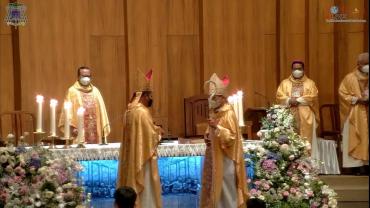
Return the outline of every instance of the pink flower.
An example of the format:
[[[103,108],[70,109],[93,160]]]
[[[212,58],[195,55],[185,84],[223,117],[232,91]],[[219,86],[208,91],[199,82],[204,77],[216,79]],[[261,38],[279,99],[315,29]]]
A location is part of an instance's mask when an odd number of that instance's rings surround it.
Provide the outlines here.
[[[265,190],[269,190],[270,188],[269,184],[263,184],[264,191]]]
[[[306,193],[308,197],[310,197],[314,196],[314,194],[312,190],[305,190]]]
[[[288,197],[289,196],[289,192],[288,191],[284,191],[283,194],[284,197]]]
[[[289,149],[289,145],[287,144],[283,144],[280,146],[280,150],[283,151],[287,151]]]
[[[29,192],[29,188],[26,186],[22,186],[21,188],[20,186],[19,193],[21,195],[26,195],[27,192]]]
[[[260,186],[261,185],[261,181],[256,181],[253,183],[257,186]]]
[[[277,168],[277,166],[275,162],[277,161],[269,159],[268,160],[264,160],[262,164],[262,168],[266,171],[268,172],[272,172],[276,170]]]

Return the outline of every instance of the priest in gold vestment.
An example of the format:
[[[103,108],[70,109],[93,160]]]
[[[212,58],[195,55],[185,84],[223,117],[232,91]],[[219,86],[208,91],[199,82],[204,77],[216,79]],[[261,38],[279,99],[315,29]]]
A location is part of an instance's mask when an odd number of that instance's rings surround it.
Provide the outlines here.
[[[104,101],[100,92],[96,87],[91,84],[91,69],[87,67],[83,66],[78,69],[77,75],[78,79],[68,90],[64,101],[68,101],[72,103],[71,114],[69,115],[71,128],[71,133],[73,137],[76,137],[78,133],[77,128],[78,123],[77,115],[77,111],[79,107],[83,107],[85,109],[84,116],[85,143],[101,143],[101,141],[103,136],[108,136],[110,132],[110,127],[107,113]],[[64,111],[62,111],[60,118],[58,127],[63,131],[65,118]]]
[[[136,191],[137,195],[135,206],[137,208],[157,208],[162,207],[161,196],[161,191],[160,180],[158,172],[157,157],[157,150],[161,137],[161,129],[154,124],[149,108],[152,104],[152,92],[148,84],[143,87],[135,92],[126,110],[124,118],[124,135],[121,144],[119,164],[119,170],[117,183],[117,187],[126,186],[132,187]],[[145,76],[149,82],[151,78],[151,71]]]
[[[318,158],[317,147],[316,129],[319,121],[318,100],[318,90],[316,86],[314,81],[308,78],[304,73],[304,63],[300,61],[293,61],[291,67],[292,65],[292,74],[286,79],[281,82],[278,88],[276,95],[276,100],[278,104],[283,105],[289,107],[295,118],[297,132],[311,144],[312,151],[311,154],[315,154],[315,158]]]
[[[203,169],[201,197],[200,208],[244,208],[247,198],[247,190],[246,175],[244,163],[242,140],[236,116],[233,107],[227,103],[226,96],[226,88],[228,84],[228,79],[220,80],[216,74],[213,74],[209,81],[205,82],[209,84],[209,92],[210,96],[209,100],[210,116],[208,127],[206,132],[205,139],[207,145]]]
[[[352,72],[346,75],[339,87],[340,109],[340,114],[342,127],[343,145],[343,167],[349,168],[356,167],[360,167],[364,165],[368,165],[369,155],[368,111],[369,97],[368,75],[369,71],[369,53],[364,53],[359,55],[356,69]]]

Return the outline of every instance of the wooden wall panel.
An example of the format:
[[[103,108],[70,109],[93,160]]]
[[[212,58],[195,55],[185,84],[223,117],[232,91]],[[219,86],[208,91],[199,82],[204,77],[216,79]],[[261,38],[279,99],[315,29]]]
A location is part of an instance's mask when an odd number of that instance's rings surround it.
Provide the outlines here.
[[[157,124],[167,126],[168,112],[168,88],[167,79],[168,75],[167,66],[167,9],[167,2],[159,0],[128,0],[127,5],[128,17],[128,42],[129,60],[130,95],[138,87],[134,80],[137,80],[135,70],[141,69],[144,72],[151,68],[153,69],[153,93],[154,99],[153,110],[153,114],[156,120]]]
[[[20,32],[21,71],[22,91],[22,109],[35,112],[35,95],[42,94],[46,98],[44,120],[46,129],[48,129],[49,122],[49,99],[54,98],[58,99],[59,103],[58,109],[62,108],[65,94],[68,88],[76,81],[77,75],[77,68],[82,65],[89,65],[89,50],[88,17],[88,0],[75,1],[71,0],[63,1],[49,1],[29,0],[24,2],[27,6],[27,11],[28,21],[27,26],[19,28]]]
[[[169,132],[176,135],[184,136],[185,123],[184,122],[184,98],[185,98],[200,94],[200,80],[199,73],[200,75],[199,62],[199,41],[197,36],[169,36],[167,49],[168,57],[168,86],[170,86],[168,90],[168,121],[174,121],[169,123]]]
[[[112,138],[109,142],[118,141],[122,138],[123,128],[122,122],[123,118],[123,114],[126,108],[126,89],[128,86],[125,81],[126,79],[125,75],[126,73],[125,64],[126,60],[125,49],[125,41],[124,37],[93,37],[90,41],[90,57],[94,84],[99,88],[105,102],[111,124],[112,133],[108,138]]]
[[[306,60],[305,35],[305,19],[306,15],[305,4],[305,0],[280,0],[280,64],[280,80],[282,80],[289,76],[291,72],[291,62],[295,60],[301,60],[305,62]]]
[[[199,0],[169,0],[167,4],[168,12],[168,35],[190,35],[199,34]]]
[[[102,35],[112,35],[110,36],[119,35],[124,35],[124,20],[125,22],[124,13],[124,1],[120,0],[89,0],[88,7],[89,5],[88,15],[90,24],[89,25],[91,31],[91,35],[97,36]]]
[[[14,106],[14,92],[13,71],[13,64],[12,37],[10,27],[3,22],[6,15],[6,7],[9,1],[0,1],[0,19],[1,23],[0,26],[0,113],[5,111],[9,111],[13,110]],[[0,136],[6,136],[7,134],[12,132],[10,124],[2,127],[2,132],[0,132]],[[6,122],[5,120],[2,122]]]

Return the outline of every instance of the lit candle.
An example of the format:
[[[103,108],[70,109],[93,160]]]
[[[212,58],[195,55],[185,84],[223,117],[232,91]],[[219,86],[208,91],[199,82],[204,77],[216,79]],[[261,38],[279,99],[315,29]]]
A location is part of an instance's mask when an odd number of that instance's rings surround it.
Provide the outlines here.
[[[77,112],[78,122],[78,142],[81,144],[83,142],[84,136],[84,115],[85,109],[83,107],[79,107],[81,108],[78,108]]]
[[[233,97],[232,101],[233,99],[233,105],[236,117],[239,122],[239,115],[238,108],[237,95],[235,94],[231,96]]]
[[[41,95],[37,95],[36,97],[36,101],[38,106],[37,115],[37,121],[36,132],[42,132],[42,107],[44,99],[45,98]]]
[[[245,126],[243,116],[243,93],[242,91],[238,91],[237,94],[238,109],[239,119],[239,126]]]
[[[64,112],[65,116],[64,133],[64,137],[65,139],[69,139],[70,137],[70,110],[72,106],[72,103],[68,101],[67,101],[65,102],[64,103]]]
[[[56,136],[56,107],[58,103],[58,101],[54,99],[51,99],[50,102],[50,130],[51,136]]]

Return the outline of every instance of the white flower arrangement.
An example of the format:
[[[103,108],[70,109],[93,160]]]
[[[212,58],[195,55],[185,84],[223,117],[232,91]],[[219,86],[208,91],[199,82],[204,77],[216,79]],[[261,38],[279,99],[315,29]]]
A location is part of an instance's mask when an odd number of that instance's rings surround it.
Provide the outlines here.
[[[262,122],[262,131],[257,134],[262,138],[262,147],[246,148],[247,160],[247,164],[254,164],[254,178],[248,181],[250,188],[250,198],[258,198],[266,202],[268,207],[305,208],[316,208],[320,207],[337,208],[336,193],[318,178],[318,166],[317,161],[311,160],[308,153],[309,151],[307,142],[294,132],[295,128],[293,115],[290,113],[289,109],[282,106],[275,105],[267,111],[267,115]]]

